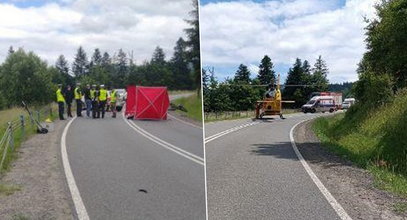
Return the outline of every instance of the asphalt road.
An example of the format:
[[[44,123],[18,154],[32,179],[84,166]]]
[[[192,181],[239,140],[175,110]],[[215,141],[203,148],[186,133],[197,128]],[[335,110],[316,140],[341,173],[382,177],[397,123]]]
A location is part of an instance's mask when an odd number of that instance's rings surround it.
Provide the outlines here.
[[[203,158],[203,146],[202,129],[181,122],[171,118],[166,121],[132,121],[135,125],[154,136],[160,138],[160,142],[155,142],[136,131],[120,115],[114,120],[108,112],[105,119],[78,118],[73,122],[67,133],[67,148],[69,160],[75,180],[90,219],[205,219],[205,184],[203,163],[198,163],[162,146],[161,141],[176,147],[199,158]],[[171,98],[178,98],[178,94]]]
[[[205,138],[212,137],[206,141],[206,160],[208,203],[208,219],[310,219],[315,220],[340,219],[334,210],[308,175],[298,159],[291,145],[289,135],[290,129],[297,123],[307,118],[315,117],[319,114],[301,114],[287,115],[285,120],[277,119],[257,121],[246,119],[218,122],[205,124]],[[218,137],[215,135],[234,127],[250,124],[250,125]]]

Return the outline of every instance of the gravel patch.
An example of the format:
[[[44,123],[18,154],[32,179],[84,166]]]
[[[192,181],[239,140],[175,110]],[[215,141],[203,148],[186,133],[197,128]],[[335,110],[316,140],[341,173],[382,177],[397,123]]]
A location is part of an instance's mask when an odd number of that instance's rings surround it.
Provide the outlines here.
[[[18,152],[18,159],[13,162],[11,170],[1,177],[0,182],[7,185],[20,187],[20,190],[16,191],[10,195],[0,195],[0,219],[4,220],[19,219],[39,219],[43,220],[52,219],[74,219],[71,211],[72,203],[67,185],[65,179],[60,153],[60,137],[67,121],[56,121],[54,130],[46,134],[38,134],[31,137],[23,143]]]
[[[312,120],[301,124],[294,130],[294,138],[301,153],[312,169],[325,186],[353,219],[390,219],[394,220],[401,219],[407,219],[407,214],[402,214],[394,212],[394,205],[403,202],[407,202],[407,200],[394,195],[388,192],[378,189],[374,187],[374,178],[369,172],[354,165],[349,161],[333,154],[322,147],[318,139],[312,131]]]

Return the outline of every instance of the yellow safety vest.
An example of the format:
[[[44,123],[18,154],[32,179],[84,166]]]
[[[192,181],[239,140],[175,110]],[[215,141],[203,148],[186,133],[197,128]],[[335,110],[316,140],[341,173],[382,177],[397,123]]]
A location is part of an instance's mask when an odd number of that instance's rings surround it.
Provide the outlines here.
[[[58,102],[65,102],[65,99],[63,95],[62,94],[61,89],[59,89],[56,91],[57,101]]]
[[[99,101],[106,101],[107,99],[107,90],[103,89],[100,89]]]
[[[91,89],[90,92],[90,97],[91,99],[95,99],[95,94],[96,90]]]
[[[110,102],[116,102],[116,90],[113,90],[111,94],[111,98]]]
[[[75,87],[74,94],[74,98],[77,99],[81,99],[82,95],[80,91],[77,90],[79,90],[78,86],[76,89]]]

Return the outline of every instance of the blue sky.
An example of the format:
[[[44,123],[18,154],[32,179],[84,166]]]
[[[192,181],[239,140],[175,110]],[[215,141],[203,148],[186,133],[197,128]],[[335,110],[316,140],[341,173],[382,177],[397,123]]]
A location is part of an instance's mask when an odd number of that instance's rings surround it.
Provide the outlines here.
[[[302,60],[308,60],[312,65],[320,54],[326,60],[330,71],[328,77],[331,82],[357,81],[356,67],[365,50],[364,39],[364,16],[374,17],[374,0],[264,0],[225,1],[213,0],[201,0],[201,35],[202,61],[204,67],[214,67],[218,79],[222,80],[228,77],[233,77],[240,63],[247,65],[252,73],[252,77],[256,77],[258,64],[264,55],[269,55],[275,65],[276,72],[280,73],[284,79],[288,70],[298,56]]]

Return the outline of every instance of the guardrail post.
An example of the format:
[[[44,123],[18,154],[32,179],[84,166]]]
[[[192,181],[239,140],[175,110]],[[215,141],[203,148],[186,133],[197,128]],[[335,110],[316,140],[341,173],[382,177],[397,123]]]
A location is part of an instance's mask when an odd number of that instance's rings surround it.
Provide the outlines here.
[[[10,145],[12,150],[14,150],[14,139],[13,134],[14,130],[13,132],[12,122],[8,122],[8,125],[10,129]]]
[[[24,140],[25,136],[25,124],[24,115],[20,115],[20,119],[21,127],[22,135],[21,133],[22,137],[22,140]]]
[[[36,111],[37,115],[37,119],[39,123],[40,120],[40,111]]]

